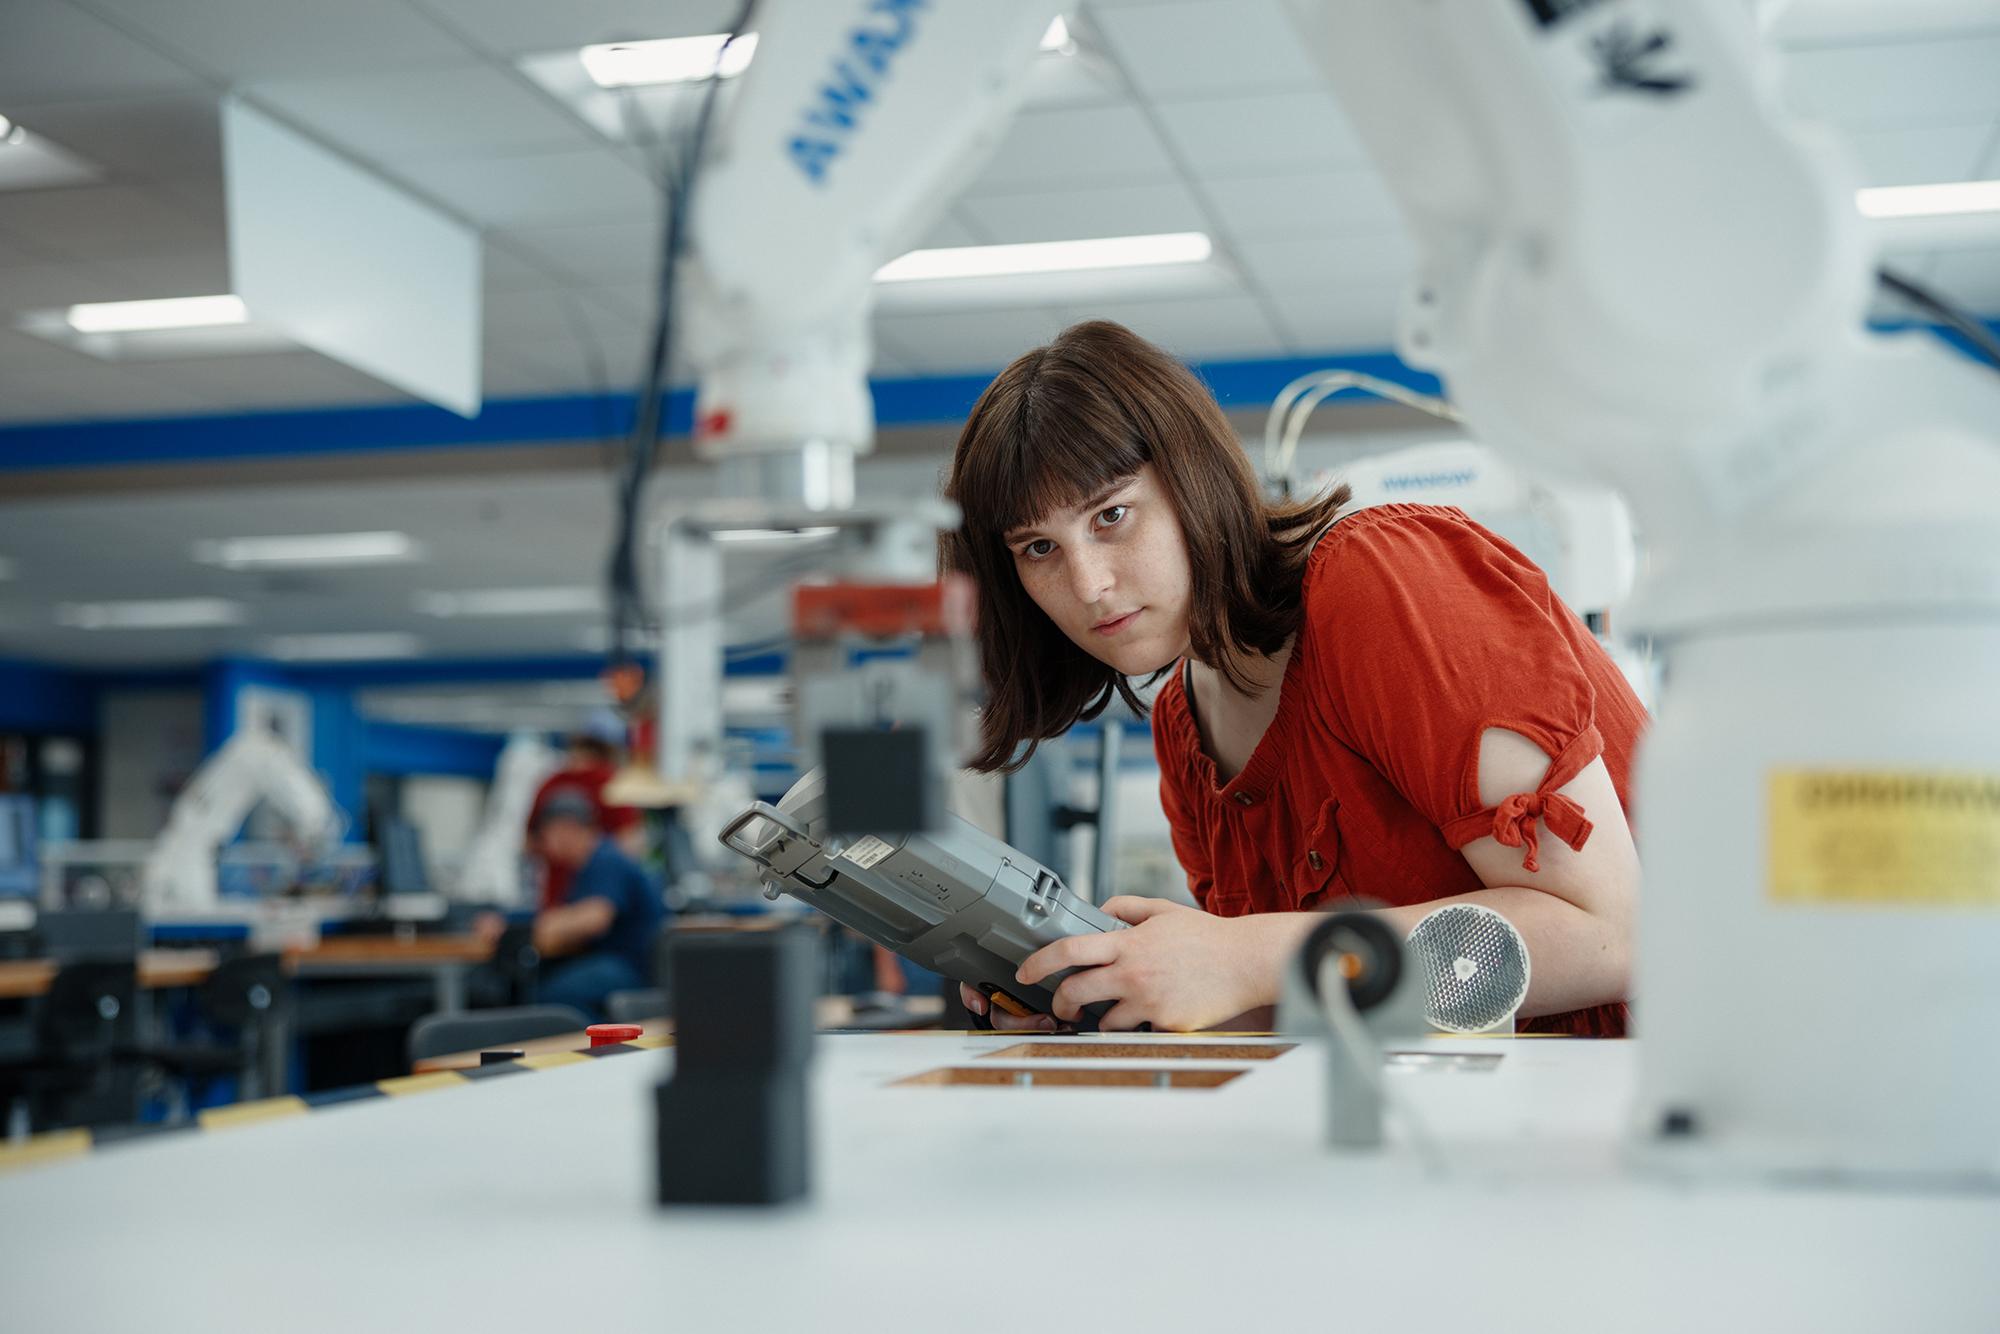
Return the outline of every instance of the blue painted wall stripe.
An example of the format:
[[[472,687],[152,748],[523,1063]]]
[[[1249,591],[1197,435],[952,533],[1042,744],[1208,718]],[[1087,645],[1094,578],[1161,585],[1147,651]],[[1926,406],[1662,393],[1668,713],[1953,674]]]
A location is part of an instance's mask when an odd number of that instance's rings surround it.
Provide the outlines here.
[[[0,472],[262,458],[302,457],[389,451],[597,440],[606,427],[622,436],[633,420],[635,396],[624,392],[491,401],[472,420],[429,406],[362,407],[202,416],[26,424],[0,427]],[[1391,351],[1370,351],[1277,359],[1197,363],[1194,368],[1227,408],[1261,408],[1288,380],[1316,369],[1341,368],[1361,371],[1424,393],[1439,393],[1438,379],[1405,366]],[[876,379],[871,386],[879,425],[950,424],[964,419],[992,374]],[[686,435],[692,420],[692,391],[671,393],[665,418],[669,435]],[[1973,354],[1963,338],[1938,327],[1898,323],[1877,328],[1927,327],[1968,356]],[[2000,318],[1987,324],[2000,337]]]
[[[596,440],[606,423],[622,435],[633,421],[634,395],[624,393],[492,401],[472,420],[428,406],[369,407],[164,418],[30,424],[0,427],[0,472],[134,465]],[[1336,366],[1359,370],[1426,392],[1437,392],[1437,380],[1406,367],[1389,352],[1306,358],[1206,363],[1195,366],[1226,406],[1254,406],[1267,401],[1286,381],[1308,371]],[[885,427],[962,421],[992,378],[990,374],[876,380],[872,385],[877,421]],[[667,432],[686,435],[692,421],[692,392],[683,390],[669,396]]]

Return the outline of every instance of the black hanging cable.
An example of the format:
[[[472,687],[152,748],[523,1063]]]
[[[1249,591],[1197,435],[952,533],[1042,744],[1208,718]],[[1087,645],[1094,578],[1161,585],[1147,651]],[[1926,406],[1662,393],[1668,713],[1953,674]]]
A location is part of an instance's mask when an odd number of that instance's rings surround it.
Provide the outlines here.
[[[673,321],[677,263],[685,248],[692,189],[704,153],[726,52],[747,31],[756,0],[746,0],[717,56],[692,125],[680,146],[669,140],[662,173],[663,220],[656,304],[648,354],[617,491],[617,528],[607,571],[611,619],[610,658],[614,668],[630,662],[636,639],[644,624],[638,557],[639,506],[645,478],[653,463],[664,418],[665,379],[673,347]]]
[[[1934,318],[1963,337],[1996,368],[2000,370],[2000,339],[1980,321],[1936,293],[1912,280],[1885,268],[1878,268],[1877,281],[1882,288],[1913,307]]]

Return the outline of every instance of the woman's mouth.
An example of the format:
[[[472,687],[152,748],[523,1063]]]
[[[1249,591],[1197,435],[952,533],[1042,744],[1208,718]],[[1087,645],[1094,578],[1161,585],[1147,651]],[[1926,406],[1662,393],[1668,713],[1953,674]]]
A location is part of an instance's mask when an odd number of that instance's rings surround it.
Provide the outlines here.
[[[1129,626],[1143,610],[1142,608],[1108,620],[1102,621],[1093,626],[1093,631],[1098,634],[1108,636],[1117,634]]]

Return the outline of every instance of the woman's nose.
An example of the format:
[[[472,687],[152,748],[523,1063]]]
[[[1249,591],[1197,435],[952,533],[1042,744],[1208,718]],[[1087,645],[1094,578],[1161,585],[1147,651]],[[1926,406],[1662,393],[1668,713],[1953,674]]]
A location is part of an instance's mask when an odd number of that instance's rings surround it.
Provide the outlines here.
[[[1109,561],[1092,553],[1084,552],[1076,555],[1071,562],[1070,570],[1074,594],[1079,601],[1088,605],[1098,602],[1113,584]]]

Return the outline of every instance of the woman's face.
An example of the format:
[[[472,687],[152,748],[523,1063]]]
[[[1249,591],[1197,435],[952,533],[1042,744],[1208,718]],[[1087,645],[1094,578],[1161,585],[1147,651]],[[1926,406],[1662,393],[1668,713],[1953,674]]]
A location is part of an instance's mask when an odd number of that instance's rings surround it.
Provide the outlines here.
[[[1047,515],[1004,536],[1025,591],[1042,611],[1080,648],[1124,675],[1145,675],[1166,666],[1185,653],[1192,574],[1178,517],[1149,465],[1073,509]]]

